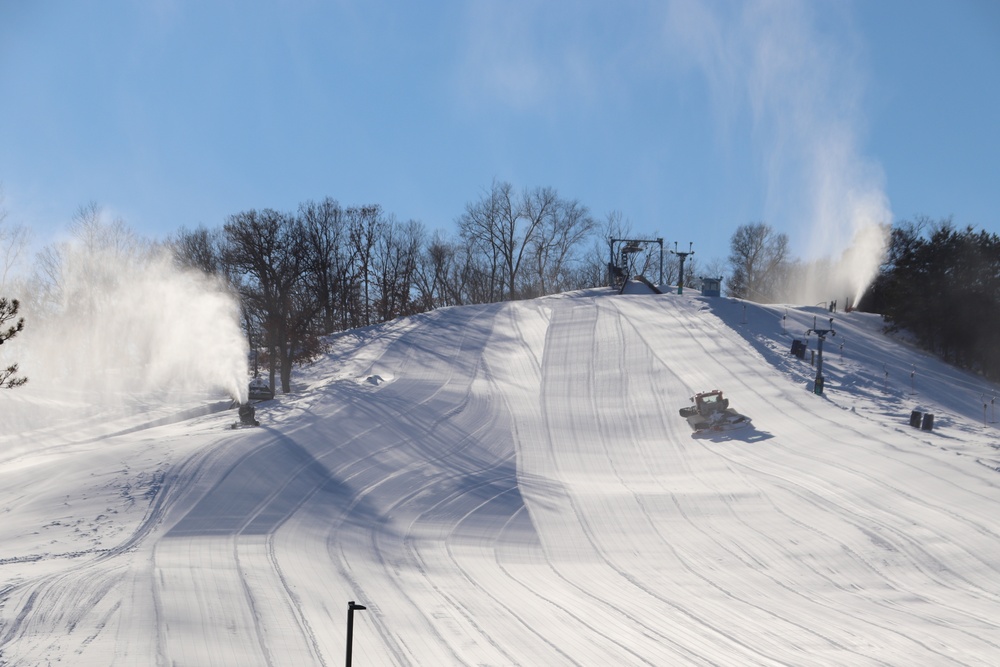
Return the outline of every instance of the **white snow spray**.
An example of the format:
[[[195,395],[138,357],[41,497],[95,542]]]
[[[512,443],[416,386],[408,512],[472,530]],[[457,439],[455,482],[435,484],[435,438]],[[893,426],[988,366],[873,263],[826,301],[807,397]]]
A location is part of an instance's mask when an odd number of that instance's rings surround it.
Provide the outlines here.
[[[892,215],[885,189],[885,176],[878,162],[864,156],[859,146],[864,123],[860,109],[864,80],[859,60],[865,49],[855,38],[847,5],[817,5],[799,0],[763,0],[719,5],[677,0],[670,5],[668,25],[673,43],[705,74],[724,125],[741,109],[750,109],[753,131],[744,140],[752,141],[764,169],[766,196],[763,220],[779,231],[787,229],[793,253],[804,253],[805,270],[792,273],[793,281],[787,285],[781,300],[809,304],[850,297],[855,303],[876,275],[885,252]],[[814,13],[824,11],[821,22]]]
[[[152,405],[176,404],[209,398],[246,400],[247,344],[239,326],[238,302],[220,281],[193,270],[180,269],[167,249],[142,242],[119,226],[88,225],[70,242],[56,245],[40,255],[36,277],[28,283],[21,304],[27,327],[4,351],[19,363],[21,372],[30,381],[16,392],[45,399],[37,403],[68,410],[77,405],[116,411],[145,410]]]

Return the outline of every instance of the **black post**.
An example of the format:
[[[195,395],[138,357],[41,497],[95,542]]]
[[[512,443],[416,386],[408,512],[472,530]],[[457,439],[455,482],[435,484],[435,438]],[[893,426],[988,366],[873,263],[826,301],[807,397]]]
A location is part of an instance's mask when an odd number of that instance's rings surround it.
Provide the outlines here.
[[[658,287],[662,288],[664,280],[663,271],[663,265],[664,261],[663,254],[663,239],[661,238],[656,239],[659,245],[659,278]]]
[[[346,654],[346,667],[351,667],[352,663],[353,626],[353,616],[355,610],[365,610],[366,607],[355,603],[355,601],[349,601],[348,606],[347,631]]]
[[[609,238],[609,252],[608,275],[608,286],[615,286],[616,282],[614,271],[615,264],[614,249],[615,238]]]
[[[689,243],[689,252],[679,252],[676,250],[677,242],[675,242],[675,249],[671,252],[679,257],[680,263],[680,274],[678,288],[678,293],[679,295],[683,294],[684,274],[684,263],[687,256],[694,254],[693,248],[693,242]]]

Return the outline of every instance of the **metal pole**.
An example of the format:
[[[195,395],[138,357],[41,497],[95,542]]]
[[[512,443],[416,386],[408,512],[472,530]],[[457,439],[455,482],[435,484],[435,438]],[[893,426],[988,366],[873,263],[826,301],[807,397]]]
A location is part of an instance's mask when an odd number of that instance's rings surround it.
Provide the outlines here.
[[[817,395],[822,395],[824,390],[824,378],[822,373],[823,365],[823,344],[825,340],[825,334],[819,334],[818,339],[816,361],[816,374],[814,382],[814,393]]]
[[[663,247],[663,239],[658,237],[657,241],[659,245],[659,281],[658,286],[662,286],[664,281],[664,276],[663,272],[664,268]]]
[[[694,254],[693,247],[693,242],[689,243],[689,252],[680,252],[676,250],[677,246],[677,242],[675,242],[675,249],[671,252],[679,257],[680,263],[680,274],[678,288],[678,295],[683,295],[684,271],[684,264],[687,256]]]
[[[346,653],[346,667],[351,667],[352,663],[353,626],[353,618],[355,610],[364,610],[367,608],[362,605],[357,605],[352,599],[348,604],[347,630]]]
[[[822,394],[824,390],[824,379],[822,374],[823,362],[823,344],[827,335],[837,335],[833,328],[833,318],[829,319],[830,328],[826,329],[817,329],[814,317],[814,327],[806,333],[816,333],[818,337],[817,361],[816,366],[817,370],[814,385],[814,393],[818,395]]]
[[[818,335],[817,358],[817,366],[816,364],[817,372],[817,378],[822,378],[823,360],[823,344],[825,340],[825,335]]]
[[[608,286],[614,286],[615,280],[613,273],[614,261],[614,238],[609,238],[609,261],[607,270],[608,280]]]

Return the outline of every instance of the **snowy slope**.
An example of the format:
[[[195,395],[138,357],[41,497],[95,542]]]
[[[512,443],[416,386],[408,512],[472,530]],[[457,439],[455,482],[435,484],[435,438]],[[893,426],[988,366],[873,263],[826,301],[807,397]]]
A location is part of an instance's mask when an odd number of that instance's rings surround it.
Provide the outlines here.
[[[337,665],[343,660],[347,600],[368,606],[355,614],[354,665],[992,665],[1000,663],[1000,478],[996,426],[982,419],[996,388],[879,334],[877,317],[838,313],[825,347],[826,395],[811,394],[812,366],[787,354],[792,339],[831,315],[822,309],[771,307],[684,295],[618,295],[596,290],[523,302],[445,309],[336,338],[330,356],[304,371],[294,393],[258,407],[259,429],[228,431],[234,412],[158,407],[156,411],[28,426],[0,441],[0,665]],[[696,439],[677,412],[695,391],[722,388],[736,409],[754,418],[750,429]],[[912,408],[936,414],[934,431],[913,430],[907,423]],[[5,412],[38,398],[27,393],[2,405]]]

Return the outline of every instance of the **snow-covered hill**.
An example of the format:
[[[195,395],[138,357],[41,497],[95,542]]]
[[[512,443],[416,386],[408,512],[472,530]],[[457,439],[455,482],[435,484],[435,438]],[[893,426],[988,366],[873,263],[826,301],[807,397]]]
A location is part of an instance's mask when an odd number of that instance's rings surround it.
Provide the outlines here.
[[[153,407],[131,414],[92,411],[63,422],[11,419],[20,429],[0,437],[0,665],[338,665],[344,659],[347,601],[368,606],[354,615],[354,665],[1000,665],[1000,459],[992,400],[997,388],[880,334],[878,317],[838,312],[824,347],[826,393],[812,394],[813,367],[789,354],[791,341],[832,315],[821,308],[768,307],[685,295],[615,295],[601,290],[521,302],[445,309],[337,337],[329,356],[300,373],[294,393],[257,407],[261,429],[227,430],[236,414],[215,404]],[[721,388],[753,428],[696,438],[678,412],[697,390]],[[3,414],[26,413],[42,401],[25,389],[0,396]],[[909,427],[911,409],[935,414],[933,431]]]

